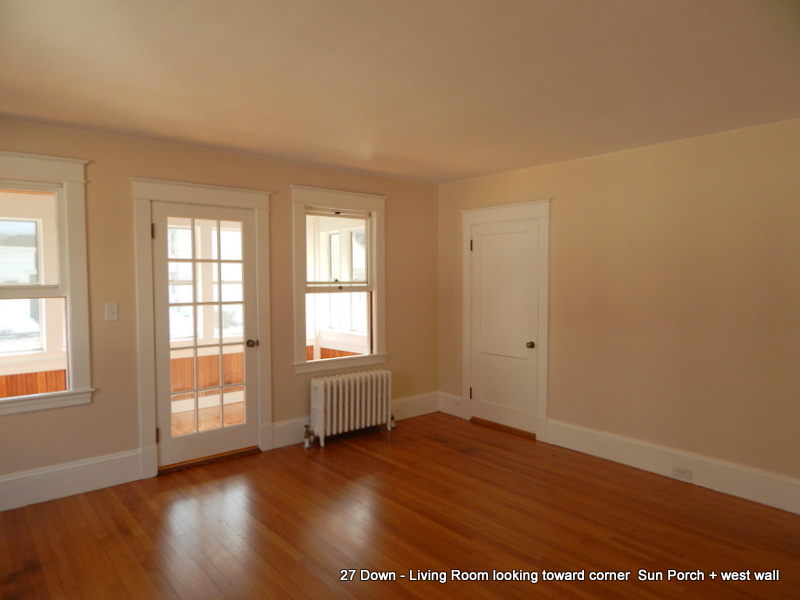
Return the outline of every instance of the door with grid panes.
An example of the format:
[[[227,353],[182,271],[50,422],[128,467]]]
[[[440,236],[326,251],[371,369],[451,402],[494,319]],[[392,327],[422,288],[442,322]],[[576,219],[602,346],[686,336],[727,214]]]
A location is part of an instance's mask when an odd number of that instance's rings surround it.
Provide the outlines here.
[[[255,250],[255,214],[250,210],[155,202],[153,206],[154,233],[153,237],[157,395],[159,466],[163,467],[257,446],[257,333]]]

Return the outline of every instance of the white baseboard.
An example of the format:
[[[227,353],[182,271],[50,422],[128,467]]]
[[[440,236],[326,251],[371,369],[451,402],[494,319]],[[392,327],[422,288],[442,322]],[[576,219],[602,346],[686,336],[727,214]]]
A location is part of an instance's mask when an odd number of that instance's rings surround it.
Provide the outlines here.
[[[273,423],[273,447],[275,449],[303,442],[305,434],[305,426],[310,424],[310,415],[304,417],[296,418]]]
[[[431,393],[392,400],[392,413],[397,421],[439,411],[439,393]],[[273,423],[273,432],[274,448],[303,443],[305,432],[305,426],[310,424],[310,416],[296,418]]]
[[[424,394],[392,400],[392,413],[396,421],[428,414],[439,411],[439,394],[435,391],[434,393]]]
[[[470,400],[460,396],[442,392],[438,392],[439,404],[439,411],[468,420],[471,416],[470,412]]]
[[[553,420],[548,421],[548,443],[568,448],[662,475],[677,479],[673,474],[673,466],[691,469],[691,483],[777,508],[800,514],[800,480],[763,470],[663,446]]]
[[[800,514],[800,480],[767,471],[549,419],[546,424],[547,442],[673,478],[673,466],[691,469],[691,483],[795,513]],[[157,468],[157,447],[145,448],[0,476],[0,510],[6,510],[154,476]],[[392,404],[395,419],[400,420],[438,411],[469,419],[469,402],[460,396],[444,393],[432,393],[394,400]],[[264,450],[302,443],[310,416],[261,425],[260,447]]]
[[[6,510],[129,482],[140,479],[142,475],[141,451],[137,450],[109,455],[11,474],[0,477],[0,510]]]

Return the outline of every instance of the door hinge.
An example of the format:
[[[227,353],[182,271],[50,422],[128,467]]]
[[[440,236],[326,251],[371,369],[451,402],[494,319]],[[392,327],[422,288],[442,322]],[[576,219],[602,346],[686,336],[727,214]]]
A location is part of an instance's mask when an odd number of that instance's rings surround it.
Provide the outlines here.
[[[160,441],[160,429],[158,428],[156,428],[156,443],[158,444]]]
[[[155,239],[155,223],[151,223],[151,238],[154,239]]]
[[[469,398],[472,399],[473,399],[473,389],[474,388],[470,387],[469,394]]]
[[[470,240],[470,251],[473,251],[474,249],[473,244],[473,240]]]

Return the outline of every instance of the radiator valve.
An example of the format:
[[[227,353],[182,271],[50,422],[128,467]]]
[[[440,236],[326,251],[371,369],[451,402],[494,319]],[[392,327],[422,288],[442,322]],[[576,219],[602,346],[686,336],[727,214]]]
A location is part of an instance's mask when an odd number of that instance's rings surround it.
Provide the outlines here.
[[[310,448],[313,442],[314,436],[313,430],[311,430],[309,425],[305,425],[304,448],[306,449]]]

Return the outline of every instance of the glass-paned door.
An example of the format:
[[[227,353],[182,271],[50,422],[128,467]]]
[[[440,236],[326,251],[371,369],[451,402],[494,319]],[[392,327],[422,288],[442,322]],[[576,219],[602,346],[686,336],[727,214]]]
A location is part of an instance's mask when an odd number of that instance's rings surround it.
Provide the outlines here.
[[[156,324],[159,449],[159,465],[166,466],[257,445],[257,364],[255,276],[254,216],[252,211],[230,208],[160,203],[154,203],[154,281]]]

